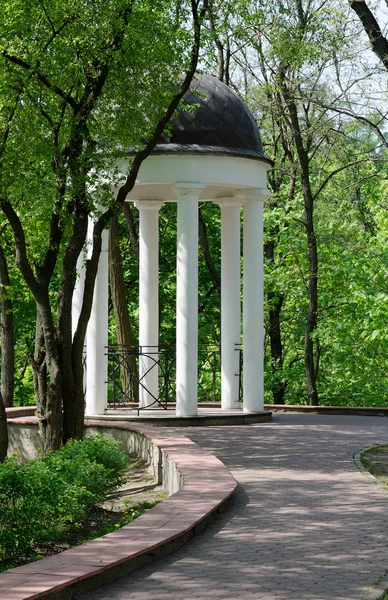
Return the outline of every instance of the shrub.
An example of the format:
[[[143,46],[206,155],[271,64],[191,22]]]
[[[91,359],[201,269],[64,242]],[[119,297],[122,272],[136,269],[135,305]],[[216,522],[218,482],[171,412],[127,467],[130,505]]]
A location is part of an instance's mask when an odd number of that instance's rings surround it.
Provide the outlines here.
[[[102,435],[98,435],[81,440],[69,440],[65,446],[55,452],[50,452],[41,460],[54,472],[60,475],[62,479],[68,483],[83,487],[91,493],[90,503],[95,504],[102,501],[107,494],[120,486],[123,482],[120,473],[128,464],[128,457],[120,449],[120,443]]]
[[[7,459],[0,466],[0,560],[6,560],[29,551],[37,542],[55,538],[66,533],[85,517],[90,506],[102,501],[107,493],[117,488],[121,483],[120,471],[128,465],[128,458],[120,449],[120,444],[109,438],[98,436],[80,441],[71,440],[62,448],[55,452],[50,452],[40,460],[32,460],[20,465],[15,458]]]

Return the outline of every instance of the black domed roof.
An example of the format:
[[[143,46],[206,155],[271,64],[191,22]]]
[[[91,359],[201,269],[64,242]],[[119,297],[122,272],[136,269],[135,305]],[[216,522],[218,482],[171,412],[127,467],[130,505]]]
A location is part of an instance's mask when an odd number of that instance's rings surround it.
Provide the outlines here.
[[[244,103],[234,91],[215,77],[208,75],[196,75],[183,99],[184,104],[198,106],[189,110],[178,108],[178,119],[173,119],[172,128],[168,135],[163,135],[151,154],[179,153],[225,155],[257,159],[273,163],[264,154],[259,130],[251,113]]]

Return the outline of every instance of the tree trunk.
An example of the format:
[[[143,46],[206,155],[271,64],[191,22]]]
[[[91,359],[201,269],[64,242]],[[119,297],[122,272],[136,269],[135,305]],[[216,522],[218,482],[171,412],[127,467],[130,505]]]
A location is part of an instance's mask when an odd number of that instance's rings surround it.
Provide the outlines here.
[[[122,208],[125,219],[127,225],[131,243],[132,249],[138,262],[139,260],[139,244],[138,227],[136,226],[135,219],[133,213],[134,207],[133,209],[132,203],[128,202],[124,202]]]
[[[41,435],[44,436],[44,430],[43,421],[47,399],[47,373],[45,357],[44,340],[43,332],[39,315],[38,310],[37,311],[35,333],[35,348],[33,357],[29,356],[30,361],[33,369],[33,376],[35,397],[37,406],[37,416],[39,420],[39,427]]]
[[[35,344],[35,350],[34,357],[29,359],[33,367],[34,379],[34,386],[37,403],[37,414],[39,421],[39,427],[43,442],[43,449],[45,453],[49,449],[56,449],[60,447],[62,440],[62,423],[63,421],[61,399],[62,395],[62,380],[59,362],[56,356],[57,352],[53,350],[53,345],[52,340],[48,341],[43,323],[47,319],[42,319],[41,311],[37,305],[37,314]],[[47,352],[47,346],[49,346],[49,352]]]
[[[134,343],[128,308],[123,270],[122,265],[122,258],[119,244],[118,223],[118,219],[115,215],[111,221],[111,225],[109,233],[109,265],[110,287],[114,313],[114,317],[116,326],[117,342],[119,346],[133,347]],[[135,354],[131,353],[124,360],[120,360],[120,372],[121,384],[124,398],[134,402],[138,402],[138,371]]]
[[[63,443],[65,443],[70,439],[82,439],[84,435],[84,417],[85,409],[84,386],[84,369],[83,352],[78,353],[76,348],[73,347],[71,336],[67,336],[61,343],[60,350],[60,362],[62,377],[63,424]]]
[[[311,188],[308,150],[304,146],[298,114],[297,106],[287,87],[284,72],[281,71],[280,76],[282,84],[282,93],[288,113],[299,161],[304,205],[304,213],[308,247],[309,275],[309,306],[306,321],[304,350],[307,399],[309,405],[319,405],[319,399],[317,389],[317,381],[319,362],[319,344],[317,340],[315,349],[313,336],[317,328],[318,300],[318,261],[317,244],[314,226],[314,199]]]
[[[281,334],[281,311],[284,299],[283,295],[277,293],[270,289],[267,294],[269,309],[269,333],[271,353],[271,363],[273,379],[272,390],[274,404],[284,404],[284,396],[287,385],[284,379],[283,364],[283,348]],[[271,240],[265,244],[265,251],[267,260],[274,263],[275,245],[274,240]]]
[[[309,194],[305,199],[305,213],[307,234],[309,257],[309,305],[306,323],[305,336],[305,365],[307,396],[309,405],[318,406],[319,402],[317,387],[317,380],[319,360],[319,345],[316,341],[317,350],[315,355],[313,335],[317,328],[318,294],[318,262],[317,245],[313,220],[313,201]]]
[[[8,438],[7,421],[5,407],[2,397],[0,393],[0,462],[3,462],[7,455],[8,443]]]
[[[199,241],[203,254],[205,261],[207,267],[212,281],[215,288],[216,288],[219,295],[219,301],[220,303],[221,287],[221,278],[218,272],[215,267],[210,251],[209,242],[206,225],[201,208],[199,208]]]
[[[369,38],[372,48],[386,69],[388,70],[388,39],[384,36],[379,24],[374,15],[369,8],[365,1],[361,0],[350,0],[350,6],[357,14]]]
[[[13,308],[11,299],[9,295],[10,285],[9,274],[4,252],[0,244],[0,326],[1,330],[0,334],[1,340],[1,394],[3,402],[6,408],[13,406],[14,396],[14,335],[14,327]]]

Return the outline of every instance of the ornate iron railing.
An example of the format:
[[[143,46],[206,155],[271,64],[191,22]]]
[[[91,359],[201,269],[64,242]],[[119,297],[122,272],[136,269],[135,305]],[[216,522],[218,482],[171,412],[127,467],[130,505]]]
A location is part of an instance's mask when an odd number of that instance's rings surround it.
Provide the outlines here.
[[[144,389],[151,400],[143,410],[159,407],[167,410],[176,397],[176,351],[175,346],[166,346],[152,347],[111,345],[107,347],[108,363],[108,408],[138,405],[138,391]],[[198,345],[198,402],[221,400],[221,362],[220,347],[215,345]],[[153,394],[146,386],[146,378],[150,371],[158,367],[158,395]],[[240,345],[236,345],[236,350],[239,354],[239,370],[236,374],[239,380],[240,401],[242,396],[242,350]],[[147,363],[146,369],[140,375],[140,360]]]

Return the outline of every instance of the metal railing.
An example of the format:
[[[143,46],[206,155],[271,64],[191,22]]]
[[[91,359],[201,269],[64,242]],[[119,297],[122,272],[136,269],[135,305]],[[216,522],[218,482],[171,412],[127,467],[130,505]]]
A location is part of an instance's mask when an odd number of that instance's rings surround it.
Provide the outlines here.
[[[108,363],[108,407],[113,408],[125,405],[137,404],[139,400],[138,395],[139,389],[143,389],[152,397],[153,401],[147,408],[161,407],[167,410],[169,400],[171,403],[173,396],[172,383],[175,379],[175,348],[168,346],[164,347],[150,346],[145,347],[139,346],[109,345],[107,349]],[[156,397],[145,386],[145,380],[150,371],[158,366],[158,396]],[[147,358],[148,368],[140,375],[140,362]]]
[[[129,407],[140,409],[138,405],[139,399],[139,390],[147,393],[152,402],[147,402],[148,406],[142,410],[159,407],[167,410],[176,398],[176,346],[156,346],[152,347],[111,345],[107,347],[108,365],[108,408]],[[221,354],[219,345],[198,345],[198,402],[221,401]],[[158,368],[158,391],[157,396],[146,387],[146,378],[154,368]],[[239,396],[240,402],[242,397],[242,349],[240,345],[236,345],[236,350],[239,354],[239,369],[235,376],[239,378]],[[144,361],[141,369],[140,361]],[[148,366],[144,370],[144,362]]]

